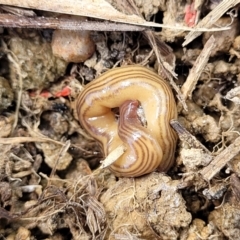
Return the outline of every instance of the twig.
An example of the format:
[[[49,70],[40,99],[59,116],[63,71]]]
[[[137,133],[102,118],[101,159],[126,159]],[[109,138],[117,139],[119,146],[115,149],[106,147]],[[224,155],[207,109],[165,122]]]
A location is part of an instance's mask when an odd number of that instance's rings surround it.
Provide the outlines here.
[[[240,0],[224,0],[218,4],[214,9],[197,24],[193,29],[203,28],[209,28],[225,13],[231,8],[235,6],[239,3],[240,3]],[[185,40],[182,45],[183,46],[185,46],[197,37],[203,33],[201,32],[196,32],[192,31],[194,32],[189,32],[187,36],[186,35]]]
[[[224,166],[240,152],[240,137],[238,137],[234,142],[225,149],[217,156],[214,159],[211,163],[200,171],[200,173],[206,181],[210,181]]]
[[[174,72],[175,64],[175,56],[171,48],[159,39],[153,31],[146,31],[142,34],[144,34],[155,53],[156,55],[157,60],[159,64],[159,68],[158,71],[159,75],[165,78],[170,79],[172,78],[172,76],[176,78],[176,73]],[[181,94],[180,90],[179,89],[176,85],[174,81],[172,81],[173,88],[179,93]],[[168,69],[164,66],[168,65]]]
[[[7,14],[0,14],[0,26],[6,27],[17,28],[24,28],[47,29],[58,29],[77,30],[81,30],[104,31],[142,31],[147,29],[147,27],[132,25],[127,24],[123,23],[116,23],[105,21],[96,21],[76,20],[63,18],[41,17],[29,17],[19,16]]]
[[[188,98],[191,99],[193,90],[194,90],[197,82],[200,76],[208,61],[213,48],[214,48],[215,44],[215,40],[214,36],[211,36],[208,40],[204,46],[204,47],[194,64],[186,80],[181,89],[183,95],[185,100]]]
[[[189,145],[190,146],[194,148],[201,149],[207,154],[211,155],[211,152],[189,132],[176,120],[174,119],[173,118],[170,122],[171,126],[175,129],[178,134],[179,137],[181,141],[187,142]]]

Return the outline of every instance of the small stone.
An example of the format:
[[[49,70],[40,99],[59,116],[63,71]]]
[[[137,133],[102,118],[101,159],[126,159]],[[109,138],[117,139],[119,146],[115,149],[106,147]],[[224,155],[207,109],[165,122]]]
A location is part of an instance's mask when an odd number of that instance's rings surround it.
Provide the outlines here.
[[[52,50],[54,55],[66,61],[67,62],[72,62],[76,63],[83,62],[92,56],[95,50],[95,45],[90,35],[90,31],[80,31],[64,30],[60,29],[54,31],[52,41]],[[69,16],[68,18],[72,18],[75,19],[76,17]]]

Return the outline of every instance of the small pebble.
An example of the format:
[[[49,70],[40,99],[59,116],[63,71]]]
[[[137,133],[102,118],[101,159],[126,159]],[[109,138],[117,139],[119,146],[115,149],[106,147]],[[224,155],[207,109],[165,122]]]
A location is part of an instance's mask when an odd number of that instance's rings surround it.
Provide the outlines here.
[[[54,55],[66,61],[67,62],[72,62],[76,63],[83,62],[89,58],[91,57],[95,50],[95,45],[90,35],[90,31],[82,31],[64,30],[60,30],[60,29],[54,31],[52,41],[52,50]],[[74,18],[70,16],[69,16],[69,18]],[[76,18],[76,16],[73,17]]]

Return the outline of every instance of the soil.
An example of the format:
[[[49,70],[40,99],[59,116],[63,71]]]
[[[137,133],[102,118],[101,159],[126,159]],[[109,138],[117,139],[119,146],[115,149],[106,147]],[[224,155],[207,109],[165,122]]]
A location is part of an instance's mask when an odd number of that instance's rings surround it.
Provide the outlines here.
[[[187,45],[183,46],[184,39],[189,31],[164,28],[160,31],[154,28],[152,32],[83,32],[79,35],[75,32],[60,30],[54,36],[54,42],[62,46],[53,46],[52,38],[54,30],[11,28],[1,28],[0,81],[0,149],[1,153],[0,164],[0,239],[54,239],[99,239],[121,240],[128,239],[193,240],[208,239],[215,240],[240,239],[240,157],[239,153],[240,113],[240,36],[238,10],[238,5],[226,13],[215,23],[214,27],[231,27],[221,31],[204,31]],[[76,113],[76,99],[84,87],[104,72],[117,66],[129,65],[138,64],[151,68],[162,75],[171,84],[178,107],[178,115],[176,130],[179,136],[175,163],[167,173],[155,172],[136,178],[118,178],[107,169],[99,169],[100,163],[104,158],[101,147],[80,125]],[[201,1],[199,6],[189,1],[160,0],[150,1],[135,0],[137,11],[147,20],[151,20],[168,25],[182,25],[186,27],[193,27],[212,11],[221,1]],[[207,46],[213,35],[215,44]],[[53,53],[52,47],[59,49],[56,57]],[[73,51],[76,45],[79,51]]]

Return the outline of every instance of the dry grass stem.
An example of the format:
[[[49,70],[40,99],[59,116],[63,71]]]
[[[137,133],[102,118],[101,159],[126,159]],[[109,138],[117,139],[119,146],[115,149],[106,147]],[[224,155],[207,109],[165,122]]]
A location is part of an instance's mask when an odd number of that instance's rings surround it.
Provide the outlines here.
[[[58,163],[63,156],[65,155],[69,148],[71,144],[70,140],[67,140],[63,146],[55,162],[55,165],[52,169],[50,176],[50,178],[55,174],[57,165],[58,165]],[[50,182],[47,183],[50,184]]]
[[[7,56],[10,62],[12,62],[16,69],[16,73],[17,73],[19,79],[15,82],[18,82],[19,83],[18,87],[17,96],[16,107],[14,117],[14,122],[12,127],[11,134],[12,134],[16,127],[18,122],[18,118],[21,101],[22,97],[23,85],[23,80],[22,75],[21,66],[19,63],[18,57],[11,51],[8,48],[4,41],[1,41],[2,47],[3,45],[4,50],[7,54]]]
[[[240,147],[240,137],[237,138],[237,139],[219,154],[217,155],[211,163],[200,171],[200,173],[206,181],[210,181],[224,166],[238,154],[239,154],[240,150],[239,145]]]
[[[0,26],[14,28],[24,28],[47,29],[57,29],[78,30],[105,31],[144,31],[148,27],[141,26],[131,25],[123,23],[116,23],[105,21],[91,21],[81,20],[66,19],[47,17],[41,18],[43,17],[30,17],[18,16],[6,14],[0,14]]]
[[[1,5],[0,8],[1,9],[9,13],[11,13],[15,15],[20,16],[32,17],[36,16],[36,13],[32,10],[23,9],[18,7],[14,7]]]

